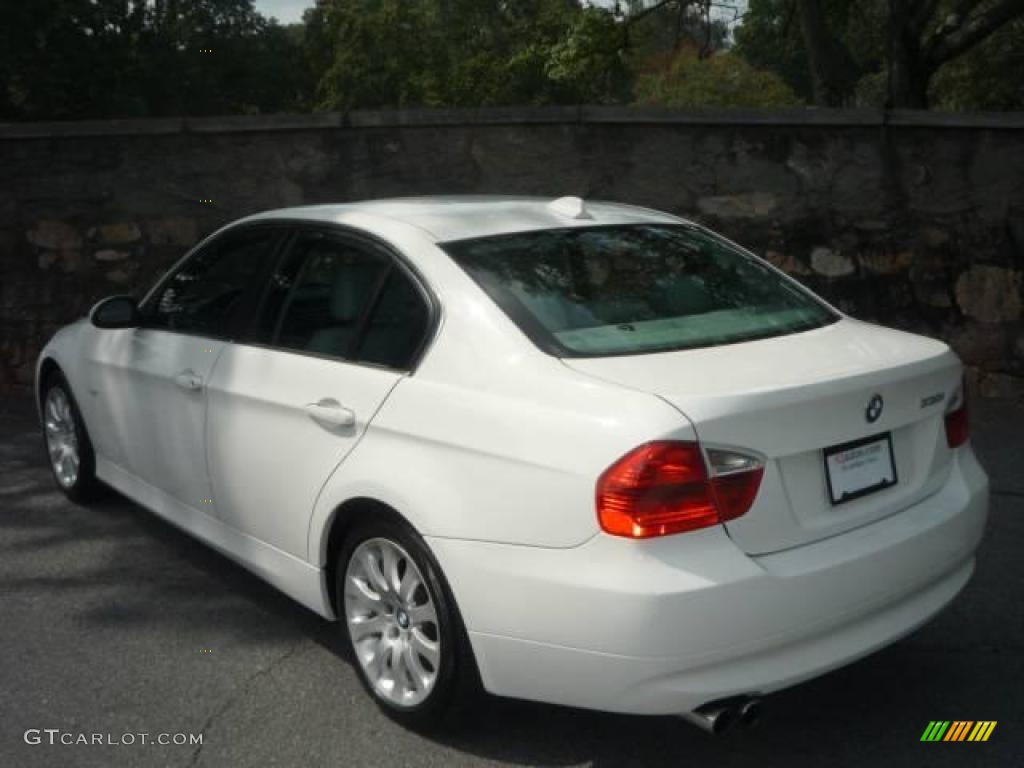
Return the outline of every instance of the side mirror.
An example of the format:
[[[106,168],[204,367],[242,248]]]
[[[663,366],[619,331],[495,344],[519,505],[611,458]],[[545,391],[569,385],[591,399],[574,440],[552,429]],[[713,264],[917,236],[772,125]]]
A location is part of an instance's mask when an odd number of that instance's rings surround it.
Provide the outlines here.
[[[107,329],[136,328],[140,323],[140,315],[137,302],[132,296],[119,295],[103,299],[92,308],[89,317],[92,324],[98,328]]]

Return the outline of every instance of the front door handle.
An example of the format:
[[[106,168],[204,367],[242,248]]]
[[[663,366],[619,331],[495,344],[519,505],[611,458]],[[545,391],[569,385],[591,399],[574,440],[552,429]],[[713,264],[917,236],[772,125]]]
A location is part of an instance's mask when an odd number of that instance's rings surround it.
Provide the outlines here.
[[[174,380],[177,385],[186,390],[195,391],[202,388],[203,378],[190,369],[186,369],[177,375]]]
[[[353,427],[356,423],[356,417],[354,411],[343,406],[335,400],[327,398],[315,403],[306,404],[305,410],[312,419],[323,426],[332,427]]]

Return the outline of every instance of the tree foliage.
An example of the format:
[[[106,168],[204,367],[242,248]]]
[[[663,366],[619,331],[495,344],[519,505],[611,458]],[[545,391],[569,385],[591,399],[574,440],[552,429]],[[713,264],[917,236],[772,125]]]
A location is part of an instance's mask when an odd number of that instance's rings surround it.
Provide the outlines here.
[[[255,12],[252,0],[9,0],[0,4],[0,121],[218,114],[364,108],[621,103],[703,106],[770,106],[807,102],[832,106],[861,105],[963,109],[1023,109],[1024,101],[1024,0],[319,0],[300,24],[283,27]]]
[[[284,28],[266,21],[254,11],[251,0],[34,0],[0,5],[0,116],[5,118],[58,119],[277,111],[296,103],[303,73],[293,69],[298,43]]]
[[[886,0],[827,0],[821,3],[821,20],[831,38],[826,45],[833,58],[830,83],[818,83],[821,102],[837,105],[848,105],[854,103],[857,84],[868,73],[879,71],[884,67],[885,49]],[[735,52],[756,67],[768,69],[781,76],[797,95],[809,102],[815,101],[815,82],[809,59],[798,0],[750,0],[749,8],[735,34]]]
[[[1019,78],[1022,40],[1020,20],[1024,15],[1024,0],[750,0],[750,8],[737,34],[737,51],[755,66],[767,67],[779,73],[800,95],[820,105],[835,106],[867,102],[881,106],[923,108],[930,104],[992,108],[1021,108]]]
[[[665,69],[643,75],[636,82],[637,103],[681,107],[775,107],[798,106],[801,102],[782,78],[773,73],[755,69],[736,54],[727,51],[704,57],[694,47],[684,47],[677,52]]]
[[[931,82],[929,93],[930,103],[934,108],[963,111],[974,110],[1024,110],[1024,19],[1019,18],[1001,29],[981,45],[941,68]]]
[[[628,77],[615,20],[608,10],[583,6],[572,0],[521,0],[515,4],[498,0],[335,0],[320,4],[306,18],[311,33],[307,52],[312,68],[322,73],[316,86],[317,107],[336,109],[359,107],[452,106],[602,102],[621,100],[627,92]]]

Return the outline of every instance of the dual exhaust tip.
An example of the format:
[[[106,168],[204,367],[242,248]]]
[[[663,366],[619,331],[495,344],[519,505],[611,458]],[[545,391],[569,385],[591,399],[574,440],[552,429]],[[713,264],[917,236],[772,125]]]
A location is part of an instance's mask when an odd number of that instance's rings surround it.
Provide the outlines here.
[[[758,722],[761,714],[761,699],[755,696],[738,696],[707,703],[690,712],[679,715],[685,720],[716,736],[724,733],[737,725],[748,727]]]

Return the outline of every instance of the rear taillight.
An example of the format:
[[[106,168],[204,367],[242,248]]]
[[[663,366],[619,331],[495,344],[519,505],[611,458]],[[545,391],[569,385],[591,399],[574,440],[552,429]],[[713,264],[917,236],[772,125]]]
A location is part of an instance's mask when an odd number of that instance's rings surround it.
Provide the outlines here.
[[[699,444],[694,442],[660,441],[642,445],[619,459],[600,476],[596,490],[597,515],[602,529],[607,533],[634,538],[647,538],[700,529],[739,517],[748,511],[756,496],[763,473],[763,464],[756,458],[731,451],[709,450],[711,469],[709,473]]]
[[[969,438],[969,422],[965,387],[962,383],[951,399],[949,407],[945,415],[945,428],[947,443],[950,448],[955,448],[966,443]]]

